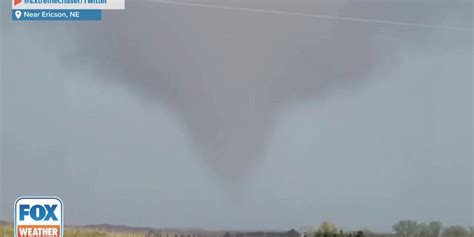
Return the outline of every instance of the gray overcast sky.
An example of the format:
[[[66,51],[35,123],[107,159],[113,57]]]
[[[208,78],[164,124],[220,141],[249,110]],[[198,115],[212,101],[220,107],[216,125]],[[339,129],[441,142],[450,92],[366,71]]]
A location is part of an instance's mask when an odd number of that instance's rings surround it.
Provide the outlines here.
[[[13,201],[20,195],[57,195],[65,201],[67,224],[107,223],[157,227],[199,227],[213,229],[283,229],[317,224],[330,219],[343,228],[365,228],[388,231],[397,220],[410,218],[421,221],[440,220],[447,224],[473,225],[472,82],[472,32],[355,22],[134,1],[127,1],[127,10],[122,12],[104,12],[104,21],[93,23],[11,23],[9,2],[3,1],[2,22],[0,219],[11,220]],[[348,1],[203,1],[199,3],[252,8],[472,28],[472,1],[437,0],[397,1]]]

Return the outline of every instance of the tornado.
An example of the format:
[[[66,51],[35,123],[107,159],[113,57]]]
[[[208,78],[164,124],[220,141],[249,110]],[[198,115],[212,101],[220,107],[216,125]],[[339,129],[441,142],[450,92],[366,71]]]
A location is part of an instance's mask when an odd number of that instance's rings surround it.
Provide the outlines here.
[[[258,12],[173,5],[148,1],[128,1],[125,11],[105,11],[102,23],[75,25],[69,31],[75,34],[81,47],[78,58],[88,63],[108,81],[126,84],[130,91],[145,100],[163,105],[171,112],[177,114],[188,131],[200,154],[201,158],[216,175],[227,184],[238,183],[252,175],[253,168],[265,157],[265,143],[271,132],[279,112],[301,102],[310,100],[321,101],[335,94],[362,87],[372,79],[375,71],[389,70],[400,61],[398,50],[411,42],[421,43],[434,29],[419,28],[401,25],[391,25],[369,22],[357,22],[337,19],[296,16]],[[358,3],[347,1],[315,1],[310,3],[296,2],[292,11],[307,10],[327,15],[378,18],[389,12],[394,19],[403,16],[409,21],[406,10],[409,6],[399,5],[390,7],[372,2],[371,9],[364,10]],[[246,1],[241,3],[248,7],[264,8],[268,5],[280,10],[288,8],[288,2],[277,1],[273,4]],[[398,34],[410,35],[393,43],[393,37]],[[157,159],[172,159],[172,157],[157,157]],[[367,15],[368,11],[377,14]]]

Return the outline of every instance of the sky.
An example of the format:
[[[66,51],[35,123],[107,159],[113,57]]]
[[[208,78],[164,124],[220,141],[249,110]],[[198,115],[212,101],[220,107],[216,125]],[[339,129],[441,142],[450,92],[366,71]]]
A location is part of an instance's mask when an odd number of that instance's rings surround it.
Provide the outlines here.
[[[75,225],[104,223],[156,227],[196,227],[210,229],[285,229],[316,225],[329,219],[342,228],[390,231],[393,224],[401,219],[438,220],[448,224],[472,225],[474,192],[472,140],[472,54],[472,1],[463,0],[409,1],[282,1],[179,1],[191,3],[430,25],[435,27],[345,20],[161,3],[144,1],[127,1],[126,11],[104,12],[103,21],[85,23],[11,22],[8,2],[2,2],[1,48],[0,219],[11,220],[14,199],[26,195],[60,196],[65,204],[65,223]],[[450,26],[469,30],[452,30]]]

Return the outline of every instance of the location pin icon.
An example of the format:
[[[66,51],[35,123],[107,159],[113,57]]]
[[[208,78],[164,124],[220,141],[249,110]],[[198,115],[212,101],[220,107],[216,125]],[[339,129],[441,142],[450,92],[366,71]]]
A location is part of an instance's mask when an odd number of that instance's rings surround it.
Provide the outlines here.
[[[15,15],[17,19],[20,19],[22,14],[22,12],[18,10],[16,12],[15,10]]]

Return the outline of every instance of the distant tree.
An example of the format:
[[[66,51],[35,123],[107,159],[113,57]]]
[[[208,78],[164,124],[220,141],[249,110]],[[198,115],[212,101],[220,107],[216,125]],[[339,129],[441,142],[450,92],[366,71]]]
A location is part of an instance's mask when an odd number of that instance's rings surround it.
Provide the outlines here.
[[[442,223],[437,221],[433,221],[429,223],[428,226],[430,234],[430,237],[439,237],[441,233],[442,227]]]
[[[456,226],[451,226],[444,229],[442,233],[442,237],[469,237],[470,234],[468,230],[464,227],[459,225],[454,225]]]
[[[424,223],[419,223],[417,226],[416,232],[416,236],[419,237],[432,237],[431,234],[431,232],[428,225]]]
[[[416,221],[410,220],[402,220],[395,224],[392,228],[395,232],[397,236],[402,237],[415,237],[417,233],[417,228],[418,226]]]
[[[371,237],[376,236],[376,234],[370,230],[369,229],[365,229],[361,231],[363,232],[363,235],[365,237]]]
[[[337,234],[337,228],[335,224],[331,222],[327,221],[323,221],[325,222],[322,222],[318,230],[324,234],[328,234],[327,236],[329,236],[329,234],[333,234]]]
[[[470,226],[469,229],[470,233],[470,237],[474,237],[474,226]]]
[[[289,237],[300,237],[301,235],[300,233],[293,229],[292,229],[286,233],[286,236]]]

